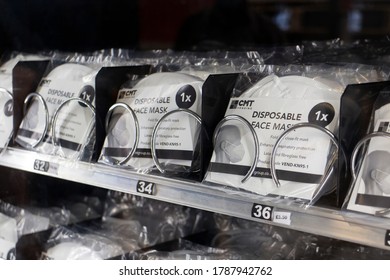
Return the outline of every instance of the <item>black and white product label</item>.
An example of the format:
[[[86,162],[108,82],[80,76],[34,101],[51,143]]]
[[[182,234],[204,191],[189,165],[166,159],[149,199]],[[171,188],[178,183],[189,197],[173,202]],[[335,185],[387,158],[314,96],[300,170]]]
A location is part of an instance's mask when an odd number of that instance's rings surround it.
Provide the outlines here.
[[[13,128],[13,102],[11,97],[4,91],[0,88],[0,108],[3,108],[2,109],[0,113],[0,149],[5,147],[6,146],[12,132]]]
[[[125,89],[121,89],[118,96],[118,102],[126,103],[134,111],[138,121],[139,127],[139,142],[133,157],[125,164],[136,169],[145,169],[152,168],[154,164],[151,153],[151,140],[153,130],[156,124],[164,115],[173,110],[181,108],[190,110],[200,115],[201,113],[201,90],[203,82],[197,80],[196,82],[159,86],[144,86],[139,88]],[[155,140],[156,155],[161,163],[182,166],[191,166],[198,133],[200,126],[195,119],[181,112],[172,114],[164,118],[157,131]],[[131,151],[135,142],[135,123],[130,113],[122,109],[113,112],[101,156],[100,158],[112,158],[118,160],[123,160]]]
[[[50,126],[47,134],[44,139],[42,145],[37,146],[36,150],[48,154],[53,154],[57,153],[65,157],[70,158],[77,156],[81,146],[85,143],[94,123],[93,112],[85,105],[76,101],[71,101],[62,107],[57,116],[56,123],[52,123],[54,113],[59,106],[71,98],[81,98],[88,102],[94,106],[94,87],[81,81],[75,81],[60,79],[51,79],[47,78],[41,80],[38,92],[43,98],[47,106],[48,111],[49,121],[54,126],[57,151],[54,150],[53,139],[53,128]],[[17,142],[29,145],[34,145],[42,135],[46,124],[46,118],[45,109],[39,100],[35,98],[30,101],[30,105],[18,131],[17,138]]]
[[[348,209],[371,214],[378,214],[383,210],[390,208],[390,165],[388,164],[390,160],[390,151],[389,149],[390,139],[383,137],[374,137],[369,142],[369,146],[365,154],[364,159],[358,172],[357,179],[352,187],[352,192],[347,207]],[[377,119],[375,125],[375,131],[390,132],[390,115],[389,118],[383,119]],[[385,210],[382,216],[390,217],[390,215]]]
[[[254,129],[259,141],[259,160],[256,168],[251,178],[245,183],[240,182],[248,171],[253,161],[254,149],[254,141],[249,129],[237,122],[232,121],[222,126],[217,138],[213,155],[206,180],[213,182],[234,186],[263,195],[273,194],[304,199],[311,199],[318,183],[323,176],[327,162],[331,143],[329,137],[322,132],[311,128],[302,128],[287,134],[283,141],[281,141],[276,152],[275,162],[278,178],[282,185],[278,189],[271,178],[270,167],[271,154],[275,143],[281,134],[288,128],[298,123],[309,122],[319,124],[333,131],[336,125],[338,117],[339,100],[282,99],[256,98],[232,98],[229,106],[226,115],[236,114],[246,119]]]

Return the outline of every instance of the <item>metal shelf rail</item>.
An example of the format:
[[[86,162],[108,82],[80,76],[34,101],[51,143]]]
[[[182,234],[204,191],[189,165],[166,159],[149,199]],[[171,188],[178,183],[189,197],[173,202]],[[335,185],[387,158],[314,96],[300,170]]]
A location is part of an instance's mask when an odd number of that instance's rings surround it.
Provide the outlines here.
[[[335,209],[314,206],[303,207],[252,194],[242,194],[238,191],[233,191],[223,187],[212,186],[204,184],[147,174],[142,174],[127,170],[99,164],[71,161],[57,157],[14,148],[7,148],[0,157],[0,165],[25,171],[44,175],[112,190],[138,195],[213,212],[270,224],[319,235],[383,249],[390,250],[390,219]]]

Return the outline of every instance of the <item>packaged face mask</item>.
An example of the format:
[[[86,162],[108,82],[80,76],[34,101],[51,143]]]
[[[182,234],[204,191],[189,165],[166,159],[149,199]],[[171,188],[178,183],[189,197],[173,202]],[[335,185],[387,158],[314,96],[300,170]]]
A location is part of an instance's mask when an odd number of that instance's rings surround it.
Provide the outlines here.
[[[12,95],[13,91],[12,84],[12,71],[16,64],[21,60],[26,60],[43,59],[36,56],[27,56],[19,55],[7,61],[0,66],[0,113],[0,150],[6,147],[10,139],[13,128],[13,104]]]
[[[95,98],[95,77],[98,71],[85,65],[70,63],[66,63],[52,69],[41,81],[36,92],[27,96],[25,103],[25,115],[21,123],[16,136],[16,142],[25,148],[32,149],[47,154],[56,154],[68,158],[78,158],[83,151],[84,145],[89,142],[94,130],[94,124],[95,114],[94,110]]]
[[[0,150],[6,147],[12,135],[13,127],[13,102],[12,95],[7,86],[2,87],[2,82],[5,81],[1,79],[3,75],[0,74],[0,110],[1,108],[0,115]]]
[[[97,252],[77,242],[63,242],[54,246],[48,250],[45,254],[45,258],[53,260],[103,260],[102,256]]]
[[[226,122],[215,131],[214,146],[214,152],[205,181],[236,187],[258,194],[297,198],[304,201],[311,201],[319,182],[323,176],[327,165],[330,145],[329,138],[321,132],[311,128],[306,128],[292,132],[286,136],[277,148],[275,166],[282,185],[278,188],[272,179],[270,169],[271,154],[276,142],[285,130],[299,123],[312,123],[327,128],[332,131],[336,131],[341,93],[338,87],[332,87],[317,80],[300,76],[289,76],[279,77],[275,75],[271,75],[262,79],[238,97],[232,97],[225,116],[237,115],[247,121],[246,125],[234,118]],[[255,164],[254,172],[248,180],[242,180],[248,173],[253,164]],[[258,162],[254,163],[256,151],[258,152]]]
[[[362,154],[363,158],[356,178],[351,187],[352,191],[346,207],[347,209],[380,216],[390,217],[389,209],[390,201],[390,167],[389,169],[390,153],[389,149],[390,137],[374,137],[363,143],[356,151],[363,150],[364,144],[368,145],[366,152]],[[386,104],[375,110],[373,122],[374,126],[374,133],[390,133],[390,104]],[[351,168],[358,169],[357,165]]]
[[[48,250],[42,254],[44,259],[65,260],[97,260],[108,259],[117,256],[122,255],[124,252],[120,245],[110,239],[98,234],[89,234],[81,233],[76,230],[68,229],[59,227],[61,228],[54,229],[51,236],[48,241]]]
[[[3,74],[7,74],[11,76],[12,74],[13,69],[17,64],[20,61],[37,61],[47,59],[47,57],[42,56],[38,55],[26,54],[17,54],[17,55],[11,58],[1,65],[0,66],[0,73]]]
[[[16,220],[1,213],[0,214],[0,259],[12,259],[14,256],[14,252],[16,244],[18,240],[17,225]]]
[[[105,141],[99,161],[104,163],[127,166],[139,170],[149,170],[155,166],[151,152],[153,131],[158,123],[160,125],[155,131],[154,147],[159,160],[165,164],[184,166],[191,166],[200,125],[193,117],[181,112],[171,113],[175,110],[183,109],[201,115],[201,94],[203,82],[200,78],[183,73],[173,72],[151,74],[134,85],[130,82],[123,85],[118,94],[117,104],[125,105],[112,111],[110,117]]]

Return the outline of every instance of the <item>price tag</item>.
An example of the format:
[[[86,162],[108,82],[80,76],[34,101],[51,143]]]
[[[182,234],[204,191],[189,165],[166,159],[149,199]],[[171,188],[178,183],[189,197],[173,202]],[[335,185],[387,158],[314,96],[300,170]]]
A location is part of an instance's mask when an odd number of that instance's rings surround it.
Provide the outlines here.
[[[49,173],[57,175],[58,173],[58,167],[59,165],[55,163],[51,163],[47,161],[36,159],[34,160],[33,169],[37,171]]]
[[[34,167],[33,165],[34,170],[44,172],[48,172],[50,165],[51,164],[47,161],[45,161],[37,159],[34,162]]]
[[[154,195],[155,193],[155,183],[145,181],[141,181],[141,180],[137,182],[137,184],[136,189],[138,193],[146,194],[150,195]]]
[[[276,223],[284,224],[286,225],[290,225],[291,223],[291,213],[289,212],[282,212],[276,211],[274,212],[273,221]]]
[[[273,207],[254,203],[252,208],[251,215],[253,217],[259,219],[265,220],[272,221],[273,215]]]

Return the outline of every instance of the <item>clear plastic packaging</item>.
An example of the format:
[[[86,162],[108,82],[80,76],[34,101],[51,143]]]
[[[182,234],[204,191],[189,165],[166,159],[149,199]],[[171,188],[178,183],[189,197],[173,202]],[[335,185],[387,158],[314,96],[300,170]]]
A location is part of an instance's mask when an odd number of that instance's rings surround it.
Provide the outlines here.
[[[106,164],[125,166],[143,173],[149,173],[161,159],[161,164],[170,165],[173,169],[178,168],[191,169],[195,160],[194,155],[199,136],[203,80],[195,76],[177,72],[158,72],[150,75],[136,82],[131,80],[124,84],[119,91],[117,103],[113,105],[107,117],[109,121],[107,134],[99,161]]]
[[[143,248],[182,237],[199,232],[205,229],[210,217],[204,212],[200,210],[153,200],[113,191],[109,191],[107,196],[105,213],[103,220],[116,218],[113,221],[124,224],[137,222],[142,227],[138,238],[139,246]]]
[[[0,108],[2,108],[0,116],[0,151],[7,147],[12,136],[13,130],[13,94],[12,75],[12,71],[16,64],[20,61],[33,61],[46,59],[46,57],[39,55],[28,54],[20,53],[12,53],[7,56],[3,56],[3,61],[0,65]]]
[[[214,132],[214,152],[205,181],[233,187],[265,196],[292,199],[304,205],[312,205],[324,194],[334,190],[337,184],[337,175],[336,166],[339,146],[337,140],[339,121],[339,111],[341,96],[346,86],[351,83],[373,82],[381,79],[375,67],[351,64],[342,66],[320,65],[263,66],[258,73],[247,73],[239,78],[224,118]]]
[[[24,101],[24,116],[22,121],[16,134],[15,141],[24,148],[31,149],[45,154],[56,155],[72,159],[90,158],[92,155],[85,155],[85,146],[94,141],[95,111],[95,77],[100,66],[96,65],[85,65],[73,63],[52,62],[48,67],[44,76],[41,80],[36,91],[27,95]]]
[[[343,208],[349,210],[360,212],[381,217],[390,217],[389,205],[389,201],[390,192],[388,188],[388,172],[387,163],[389,159],[388,145],[390,140],[389,128],[390,112],[390,101],[388,91],[390,83],[380,83],[368,90],[365,96],[348,94],[345,98],[345,113],[351,108],[352,100],[358,104],[364,103],[360,109],[355,111],[356,117],[350,122],[355,122],[359,118],[364,118],[364,121],[360,121],[361,127],[355,133],[354,141],[349,140],[345,135],[347,131],[343,134],[343,139],[350,152],[348,155],[350,160],[346,163],[351,176],[349,191],[344,201]],[[343,129],[349,129],[343,125]]]
[[[45,245],[45,250],[42,254],[42,259],[49,260],[97,260],[108,259],[123,254],[122,248],[114,241],[99,234],[89,232],[82,228],[78,227],[61,227],[63,226],[53,229]]]

